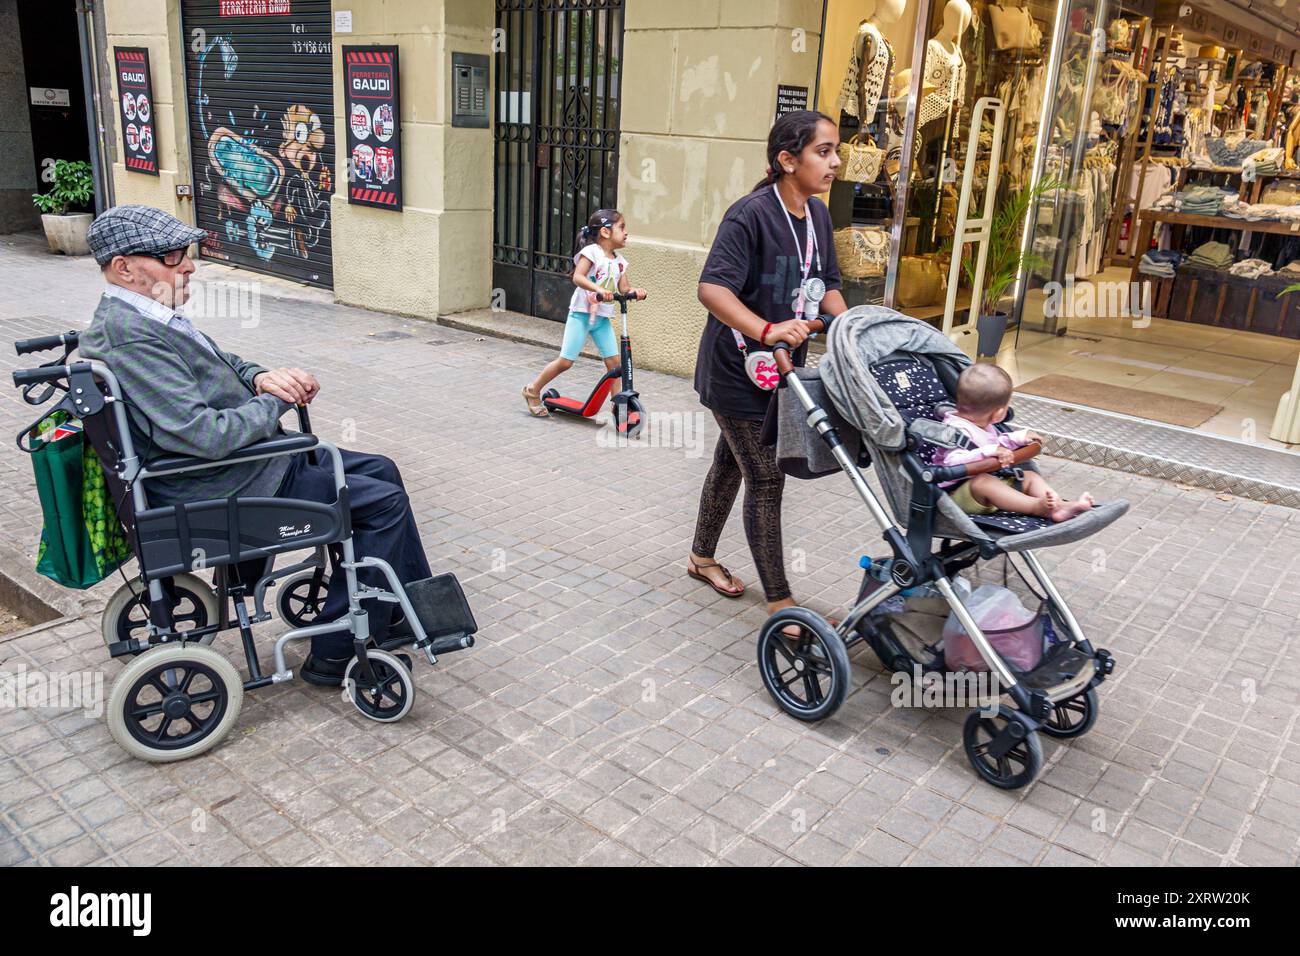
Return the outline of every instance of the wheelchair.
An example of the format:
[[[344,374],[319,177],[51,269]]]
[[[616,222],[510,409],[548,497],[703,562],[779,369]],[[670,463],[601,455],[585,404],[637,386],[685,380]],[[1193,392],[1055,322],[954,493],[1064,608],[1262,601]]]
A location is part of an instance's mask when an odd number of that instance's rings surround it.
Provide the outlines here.
[[[142,461],[133,443],[119,382],[105,362],[72,359],[79,333],[71,332],[16,342],[18,355],[63,348],[63,356],[39,367],[15,370],[13,380],[28,404],[41,406],[60,394],[61,399],[18,435],[19,447],[49,415],[62,410],[79,421],[103,468],[106,483],[138,564],[138,575],[110,597],[101,622],[109,656],[131,658],[112,687],[106,709],[110,734],[130,755],[151,762],[171,762],[198,755],[219,744],[237,721],[245,691],[292,680],[284,651],[290,643],[332,633],[350,632],[354,654],[343,676],[343,694],[366,718],[381,722],[399,721],[412,707],[416,690],[406,657],[393,651],[410,644],[433,666],[442,654],[473,647],[477,626],[455,575],[445,574],[403,586],[387,561],[355,554],[342,458],[337,447],[311,433],[306,407],[298,407],[300,432],[275,435],[217,461],[170,454]],[[332,459],[336,494],[334,503],[267,497],[230,497],[151,507],[143,484],[147,479],[296,454],[325,455]],[[275,602],[280,619],[291,626],[273,644],[273,672],[264,673],[251,628],[272,618],[266,607],[268,590],[278,588]],[[371,636],[366,601],[396,604],[404,615],[404,633],[379,643]],[[348,610],[338,621],[318,621],[332,567],[347,578]],[[238,629],[249,679],[211,646],[219,632]],[[275,556],[311,549],[311,555],[276,571]],[[377,570],[387,587],[370,587],[357,580],[360,569]],[[212,587],[193,572],[205,569],[213,570]]]

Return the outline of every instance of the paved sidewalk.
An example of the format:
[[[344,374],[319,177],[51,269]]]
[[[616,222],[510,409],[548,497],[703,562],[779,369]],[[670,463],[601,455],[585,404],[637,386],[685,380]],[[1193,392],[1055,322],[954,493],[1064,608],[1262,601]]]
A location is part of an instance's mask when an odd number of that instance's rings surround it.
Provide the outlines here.
[[[268,282],[255,328],[220,319],[203,323],[229,349],[266,363],[310,366],[324,383],[312,420],[322,437],[395,457],[408,483],[433,567],[458,573],[481,625],[478,647],[415,670],[419,693],[412,714],[394,726],[368,723],[336,694],[296,682],[247,694],[238,724],[224,744],[198,759],[161,767],[131,760],[111,741],[104,720],[69,709],[0,709],[0,864],[571,864],[1296,864],[1300,859],[1300,652],[1300,515],[1296,511],[1071,462],[1047,462],[1058,487],[1133,501],[1129,517],[1093,539],[1042,554],[1088,631],[1119,660],[1094,731],[1066,747],[1044,738],[1045,768],[1031,788],[1008,794],[978,782],[960,747],[962,711],[891,708],[891,684],[868,649],[854,651],[855,688],[835,718],[809,727],[780,714],[758,680],[753,638],[764,617],[737,510],[718,553],[752,588],[743,600],[729,602],[683,576],[698,493],[717,434],[710,419],[700,435],[689,382],[644,371],[637,382],[651,412],[681,413],[693,429],[671,447],[606,448],[601,430],[585,422],[529,419],[518,389],[551,356],[538,348],[302,298],[272,298]],[[880,550],[877,534],[845,480],[787,484],[786,552],[797,597],[821,611],[841,610],[856,592],[859,555]],[[8,380],[14,339],[85,324],[99,292],[93,262],[52,258],[27,238],[0,238],[0,369]],[[83,617],[0,641],[0,670],[101,671],[108,687],[121,667],[106,656],[94,608],[115,585],[110,580],[86,596]],[[0,459],[0,517],[9,542],[33,552],[40,518],[28,461],[12,447]],[[33,412],[12,393],[0,402],[3,434],[14,435]],[[590,387],[598,364],[585,359],[563,380],[570,391]],[[239,661],[237,638],[224,634],[218,644]],[[261,625],[262,647],[280,627]]]

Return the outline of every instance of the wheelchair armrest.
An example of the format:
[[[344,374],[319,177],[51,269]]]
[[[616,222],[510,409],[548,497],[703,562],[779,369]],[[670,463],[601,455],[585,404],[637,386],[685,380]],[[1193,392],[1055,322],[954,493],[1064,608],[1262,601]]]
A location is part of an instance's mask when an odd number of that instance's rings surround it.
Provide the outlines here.
[[[226,458],[214,460],[185,456],[166,456],[147,463],[148,476],[153,477],[183,470],[220,467],[261,458],[292,454],[309,450],[319,444],[319,438],[313,434],[290,433],[266,439],[240,449]]]

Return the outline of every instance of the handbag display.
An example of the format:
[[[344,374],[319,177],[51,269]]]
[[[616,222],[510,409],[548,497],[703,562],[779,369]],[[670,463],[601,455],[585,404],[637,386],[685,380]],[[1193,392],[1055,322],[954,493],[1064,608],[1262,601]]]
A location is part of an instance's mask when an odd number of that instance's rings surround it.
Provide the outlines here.
[[[999,4],[989,7],[989,14],[996,50],[1020,50],[1037,49],[1042,41],[1042,32],[1037,22],[1026,9],[1017,7],[1010,8]]]
[[[899,266],[895,291],[895,300],[898,308],[915,308],[936,304],[943,293],[944,276],[937,261],[933,257],[910,255],[901,257]]]
[[[848,182],[867,183],[874,182],[878,176],[885,153],[872,143],[862,143],[860,134],[855,134],[849,141],[840,143],[837,150],[841,163],[836,172],[837,179]]]
[[[843,278],[860,279],[884,276],[887,270],[891,245],[889,232],[880,227],[845,227],[835,230],[833,235],[837,260]]]

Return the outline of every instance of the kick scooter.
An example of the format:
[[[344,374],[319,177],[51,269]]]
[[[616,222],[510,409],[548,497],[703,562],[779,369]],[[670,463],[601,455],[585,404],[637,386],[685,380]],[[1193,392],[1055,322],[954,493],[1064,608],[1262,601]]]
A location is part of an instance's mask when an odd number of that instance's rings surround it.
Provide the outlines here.
[[[632,439],[638,435],[644,424],[645,412],[633,383],[633,366],[627,324],[627,303],[637,297],[632,293],[606,293],[608,300],[619,302],[622,319],[622,332],[620,342],[620,364],[605,373],[595,386],[585,402],[563,396],[554,388],[547,389],[540,397],[549,411],[590,418],[599,412],[606,396],[616,381],[621,381],[621,388],[613,398],[614,424],[619,435]]]

